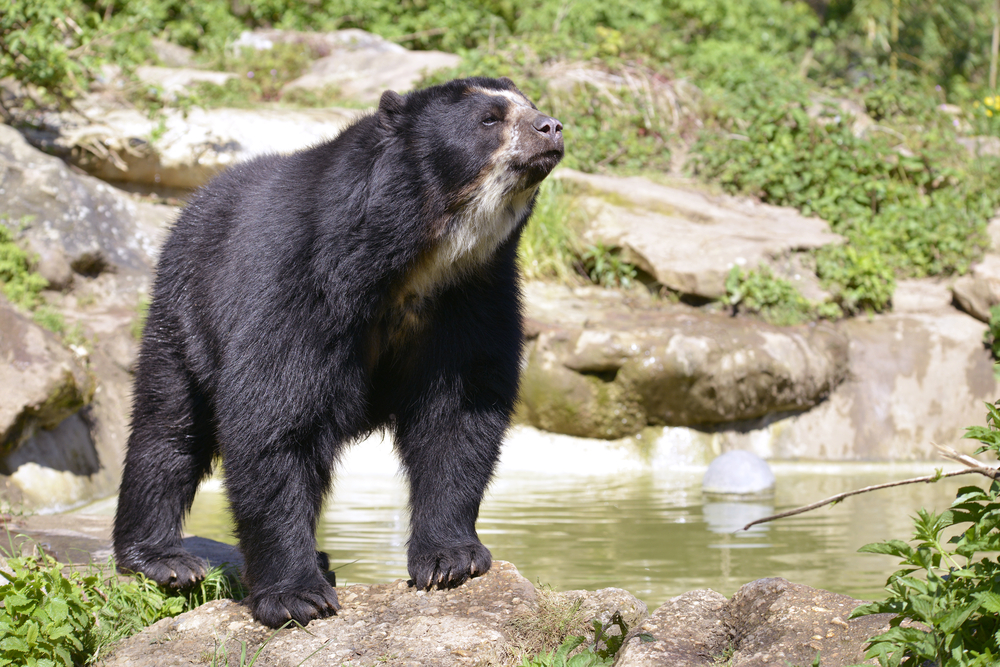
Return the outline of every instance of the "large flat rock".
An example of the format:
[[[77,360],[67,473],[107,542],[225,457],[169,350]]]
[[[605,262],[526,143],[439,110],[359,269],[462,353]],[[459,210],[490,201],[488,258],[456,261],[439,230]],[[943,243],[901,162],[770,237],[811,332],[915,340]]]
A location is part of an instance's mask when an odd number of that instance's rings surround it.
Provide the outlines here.
[[[713,299],[725,295],[725,278],[732,267],[753,268],[765,261],[795,252],[843,242],[844,238],[830,232],[828,224],[821,219],[803,216],[793,209],[757,203],[751,200],[722,195],[710,196],[694,191],[660,185],[640,177],[627,178],[583,173],[567,169],[557,171],[554,176],[583,190],[582,204],[590,215],[584,236],[589,242],[622,249],[623,256],[667,287],[680,293]]]
[[[5,433],[0,452],[0,498],[32,511],[63,509],[114,493],[119,483],[130,413],[131,369],[136,346],[131,330],[140,295],[149,288],[159,244],[177,208],[145,203],[30,146],[18,132],[0,124],[0,218],[39,259],[39,270],[59,292],[45,292],[46,304],[60,314],[78,341],[70,351],[59,339],[7,307],[0,308],[0,412]]]
[[[130,182],[153,187],[191,189],[199,187],[226,167],[256,155],[292,152],[334,137],[363,111],[355,109],[209,109],[196,108],[189,110],[165,109],[156,120],[135,109],[113,109],[101,113],[93,124],[68,113],[50,119],[51,132],[25,132],[30,141],[48,151],[65,156],[74,165],[103,180]]]
[[[827,324],[780,328],[755,320],[705,313],[691,307],[638,297],[614,302],[610,293],[535,284],[528,287],[529,331],[533,334],[522,382],[522,414],[533,426],[570,435],[611,438],[637,433],[648,425],[686,426],[725,423],[759,418],[771,413],[811,408],[827,397],[847,374],[847,338]]]
[[[850,340],[850,368],[847,380],[823,403],[809,411],[768,427],[773,437],[764,455],[781,459],[866,460],[916,460],[937,458],[932,443],[947,444],[971,453],[972,443],[960,441],[966,426],[984,423],[984,402],[996,400],[997,382],[993,374],[993,359],[981,343],[986,325],[954,309],[940,313],[897,313],[846,321],[838,327]]]
[[[276,633],[254,621],[246,607],[231,601],[212,602],[175,618],[162,620],[137,635],[118,644],[101,665],[143,667],[197,664],[206,656],[239,656],[244,642],[249,656],[260,652],[255,664],[264,667],[295,667],[310,658],[317,665],[374,665],[383,664],[442,667],[488,663],[516,664],[523,649],[523,636],[542,620],[538,612],[558,607],[570,611],[579,600],[578,611],[567,614],[568,629],[581,629],[593,618],[605,622],[617,611],[634,626],[648,615],[644,604],[623,590],[611,589],[557,593],[539,591],[509,563],[495,562],[491,571],[453,590],[424,592],[413,589],[403,580],[382,584],[341,587],[336,590],[342,607],[335,617],[313,621],[305,628],[287,628]]]

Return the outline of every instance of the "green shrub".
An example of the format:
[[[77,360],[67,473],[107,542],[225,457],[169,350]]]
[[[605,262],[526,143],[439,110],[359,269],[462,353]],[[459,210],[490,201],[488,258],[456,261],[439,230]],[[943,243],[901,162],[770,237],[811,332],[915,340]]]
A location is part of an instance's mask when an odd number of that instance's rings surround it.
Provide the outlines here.
[[[735,265],[726,277],[726,294],[721,301],[735,308],[760,315],[764,320],[780,326],[795,325],[815,317],[817,306],[808,301],[790,281],[773,275],[769,267],[765,266],[745,272]]]
[[[993,356],[994,360],[1000,361],[1000,305],[995,305],[990,308],[990,316],[988,324],[988,328],[984,334],[984,342],[989,348]]]
[[[32,310],[42,303],[40,292],[49,284],[42,276],[32,270],[33,263],[27,252],[17,245],[10,229],[0,221],[0,289],[9,300],[16,305],[27,310]]]
[[[6,562],[12,573],[3,575],[9,582],[0,586],[0,597],[3,601],[0,618],[0,665],[50,667],[61,665],[68,667],[84,662],[89,655],[85,641],[94,626],[93,603],[88,604],[87,589],[94,589],[94,579],[84,577],[77,572],[63,577],[61,565],[47,560],[11,559]]]
[[[125,578],[112,575],[107,577],[96,567],[86,572],[74,571],[66,573],[62,564],[44,554],[38,557],[9,558],[6,562],[10,572],[2,575],[8,582],[0,586],[0,665],[50,667],[58,665],[69,667],[98,659],[109,644],[135,634],[160,619],[178,615],[211,600],[243,596],[244,591],[218,568],[213,569],[199,585],[182,592],[165,592],[145,577]]]
[[[704,134],[696,148],[694,170],[704,179],[718,180],[727,192],[752,194],[769,203],[795,207],[807,215],[818,215],[830,223],[832,230],[848,238],[848,248],[825,250],[816,259],[823,279],[838,289],[838,300],[848,312],[886,309],[892,289],[892,273],[903,277],[963,273],[986,246],[985,225],[1000,200],[984,179],[955,167],[968,160],[954,148],[954,134],[944,125],[914,141],[910,152],[900,150],[898,133],[877,133],[865,139],[854,135],[849,118],[831,109],[822,123],[806,114],[810,103],[803,84],[774,79],[774,75],[762,72],[758,78],[747,78],[745,72],[736,72],[721,81],[719,94],[723,100],[714,112],[718,130]]]
[[[888,631],[871,639],[866,658],[877,658],[883,667],[919,667],[930,664],[946,667],[987,667],[1000,661],[1000,563],[995,555],[1000,549],[1000,481],[994,480],[987,490],[973,485],[961,488],[950,509],[940,514],[921,509],[915,519],[914,545],[895,539],[866,545],[859,551],[890,555],[900,558],[901,569],[889,577],[886,588],[890,596],[885,600],[860,606],[851,617],[880,613],[895,614]],[[968,427],[966,437],[981,441],[977,453],[989,452],[1000,458],[1000,410],[988,404],[988,427]],[[954,532],[957,527],[962,531],[947,540],[945,534]],[[902,626],[906,620],[920,625]]]
[[[816,253],[817,265],[817,274],[825,288],[831,291],[833,300],[844,313],[851,314],[866,312],[882,312],[889,309],[895,286],[894,272],[877,251],[871,250],[858,250],[852,246],[828,246],[821,249]]]

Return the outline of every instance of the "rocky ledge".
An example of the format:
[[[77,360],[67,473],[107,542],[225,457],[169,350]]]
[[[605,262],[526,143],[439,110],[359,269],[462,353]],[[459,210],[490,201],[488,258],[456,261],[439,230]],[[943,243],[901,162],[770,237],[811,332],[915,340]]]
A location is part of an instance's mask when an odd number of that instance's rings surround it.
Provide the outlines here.
[[[697,667],[727,664],[731,667],[806,666],[820,653],[824,667],[862,664],[868,638],[887,630],[891,615],[876,615],[850,620],[849,615],[862,601],[771,577],[744,584],[730,599],[712,590],[695,590],[670,599],[649,615],[646,604],[620,588],[559,592],[537,588],[509,563],[497,561],[488,573],[454,590],[423,592],[410,587],[406,581],[338,586],[337,591],[342,608],[337,616],[276,632],[254,621],[245,605],[229,600],[215,601],[176,617],[163,620],[114,646],[101,663],[106,667],[168,667],[176,665],[239,664],[244,649],[248,658],[260,652],[255,664],[261,667],[291,667],[301,665],[392,665],[397,666],[518,665],[523,657],[554,648],[567,634],[584,635],[592,643],[594,619],[608,626],[610,635],[620,631],[610,620],[617,613],[630,631],[615,665],[629,667]],[[105,563],[110,554],[110,517],[83,515],[9,517],[6,526],[12,547],[28,554],[39,549],[68,564]],[[184,547],[215,565],[242,561],[236,548],[203,538],[187,537]]]

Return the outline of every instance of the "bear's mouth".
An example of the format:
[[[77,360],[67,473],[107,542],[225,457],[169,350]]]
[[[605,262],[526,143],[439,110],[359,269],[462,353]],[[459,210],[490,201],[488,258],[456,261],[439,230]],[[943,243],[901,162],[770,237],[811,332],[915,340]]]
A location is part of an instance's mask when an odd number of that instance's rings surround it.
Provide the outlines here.
[[[524,183],[525,187],[530,187],[536,185],[549,175],[561,160],[564,154],[563,149],[554,149],[542,152],[532,156],[526,161],[512,165],[514,170],[522,174],[525,180]]]

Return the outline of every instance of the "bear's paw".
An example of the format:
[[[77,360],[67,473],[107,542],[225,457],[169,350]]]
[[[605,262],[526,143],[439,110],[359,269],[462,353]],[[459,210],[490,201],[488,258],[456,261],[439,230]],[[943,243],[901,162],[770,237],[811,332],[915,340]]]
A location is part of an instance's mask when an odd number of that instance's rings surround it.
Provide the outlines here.
[[[278,628],[292,620],[303,626],[307,625],[311,620],[333,616],[340,608],[336,592],[325,579],[320,578],[305,585],[276,584],[253,592],[246,601],[255,619],[261,623],[273,628]]]
[[[408,559],[408,569],[413,585],[419,589],[428,590],[435,588],[442,589],[455,588],[473,577],[480,576],[488,572],[492,564],[492,558],[488,549],[477,541],[448,548],[440,548],[423,551],[411,549]]]

